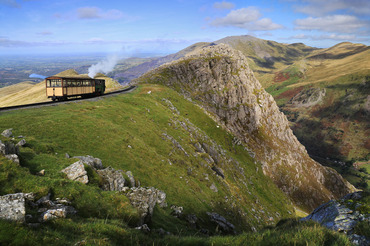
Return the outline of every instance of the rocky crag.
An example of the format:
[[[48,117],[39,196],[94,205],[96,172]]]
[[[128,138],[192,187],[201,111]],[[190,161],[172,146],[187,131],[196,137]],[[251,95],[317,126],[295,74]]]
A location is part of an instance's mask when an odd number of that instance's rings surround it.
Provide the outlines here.
[[[308,211],[331,199],[341,197],[350,192],[354,191],[354,187],[342,178],[336,171],[322,166],[309,157],[303,145],[301,145],[290,129],[288,120],[279,110],[272,96],[267,93],[255,77],[248,65],[246,57],[241,53],[224,44],[220,44],[203,48],[198,52],[173,62],[164,65],[144,75],[134,82],[139,83],[157,83],[166,85],[181,93],[190,100],[194,100],[202,107],[222,126],[235,136],[235,144],[244,145],[249,151],[252,157],[256,158],[262,165],[264,174],[270,177],[278,187],[282,190],[293,200],[295,204]]]

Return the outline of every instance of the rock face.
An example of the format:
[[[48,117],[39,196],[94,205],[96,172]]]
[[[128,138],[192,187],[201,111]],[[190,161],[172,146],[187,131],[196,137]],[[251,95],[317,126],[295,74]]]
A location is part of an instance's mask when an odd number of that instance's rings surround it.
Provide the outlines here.
[[[83,163],[88,165],[95,169],[101,169],[105,168],[103,167],[101,159],[92,157],[93,156],[86,155],[88,156],[75,156],[72,158],[76,158],[81,160],[82,162]]]
[[[121,191],[125,190],[125,179],[124,179],[121,171],[115,170],[113,168],[109,167],[104,169],[96,171],[103,180],[103,184],[101,188],[104,190],[109,191]]]
[[[225,233],[235,233],[234,228],[235,230],[235,226],[229,222],[222,216],[216,213],[211,213],[207,212],[207,214],[212,222],[216,223],[220,230],[224,232]]]
[[[362,205],[361,200],[367,195],[362,192],[356,192],[347,195],[341,199],[336,201],[332,200],[320,206],[314,210],[311,214],[301,220],[305,221],[308,220],[313,220],[332,230],[343,232],[348,235],[349,235],[351,240],[356,243],[362,245],[370,245],[370,239],[362,235],[356,235],[354,231],[355,226],[360,222],[364,221],[370,224],[370,215],[365,212],[365,214],[359,209]]]
[[[141,218],[140,222],[140,226],[141,225],[150,221],[153,214],[153,210],[156,204],[157,204],[161,207],[163,207],[167,206],[166,201],[165,203],[166,195],[164,192],[152,187],[148,188],[139,187],[137,188],[131,188],[129,192],[126,195],[129,199],[132,205],[138,209]]]
[[[5,195],[0,197],[0,218],[3,219],[21,222],[25,222],[25,213],[26,215],[25,203],[26,199],[30,199],[31,196],[32,198],[32,194],[28,193],[27,194],[23,193],[17,193],[15,194],[11,194]]]
[[[87,173],[82,162],[83,161],[78,161],[69,166],[61,171],[62,172],[66,174],[69,179],[81,182],[82,183],[87,184],[89,180],[88,179]]]
[[[322,100],[326,93],[326,89],[315,88],[311,88],[303,90],[293,97],[287,104],[293,107],[309,107],[313,106],[322,101]]]
[[[289,196],[297,205],[310,211],[324,202],[334,198],[338,198],[350,192],[354,191],[354,187],[342,178],[336,171],[322,166],[309,157],[303,145],[301,145],[290,129],[288,120],[280,111],[272,96],[265,91],[254,76],[248,65],[247,60],[242,53],[231,48],[227,45],[221,44],[204,48],[199,52],[171,63],[163,65],[139,78],[137,82],[156,83],[163,84],[177,90],[186,97],[197,100],[215,119],[220,125],[236,136],[238,142],[243,145],[262,165],[264,174],[272,178],[275,184]]]

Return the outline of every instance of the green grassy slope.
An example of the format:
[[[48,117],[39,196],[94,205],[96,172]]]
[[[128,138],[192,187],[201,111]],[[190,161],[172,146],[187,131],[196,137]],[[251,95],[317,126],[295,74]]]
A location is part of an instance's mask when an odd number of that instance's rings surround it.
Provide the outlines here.
[[[90,155],[102,159],[104,166],[110,166],[116,169],[130,170],[143,186],[153,186],[166,192],[168,205],[184,206],[184,214],[196,213],[202,226],[214,232],[215,228],[209,224],[206,212],[217,212],[236,225],[238,231],[249,231],[253,227],[258,228],[274,223],[293,212],[291,204],[284,194],[267,178],[263,174],[259,164],[254,161],[241,146],[234,145],[232,136],[222,129],[198,107],[170,89],[157,85],[143,85],[132,94],[112,97],[91,102],[73,103],[59,106],[6,112],[0,114],[0,129],[12,128],[15,136],[22,135],[26,137],[27,145],[21,151],[21,168],[2,158],[0,160],[0,195],[17,192],[34,192],[38,198],[50,192],[56,197],[68,197],[79,211],[79,219],[121,219],[126,224],[135,223],[136,213],[131,209],[125,196],[112,192],[101,192],[96,181],[87,186],[67,180],[59,171],[76,161],[65,157],[65,152],[74,155]],[[157,209],[151,226],[155,228],[161,227],[173,233],[188,230],[185,222],[171,216],[169,209]],[[219,159],[226,179],[219,178],[205,160],[210,154],[196,152],[194,145],[197,141],[223,151]],[[189,155],[187,156],[170,141],[164,137],[163,133],[173,137]],[[180,115],[173,113],[164,99],[170,100],[180,113]],[[45,168],[46,175],[41,177],[34,174]],[[214,183],[219,191],[215,192],[209,188]],[[185,130],[184,125],[192,129],[192,134]]]
[[[242,244],[247,241],[258,245],[263,242],[297,243],[304,244],[310,238],[315,238],[318,245],[324,242],[349,242],[343,237],[313,224],[300,224],[288,229],[265,229],[262,234],[246,233],[236,237],[216,237],[207,238],[199,237],[197,230],[189,228],[184,220],[173,217],[169,208],[162,209],[156,208],[150,227],[153,233],[146,235],[132,228],[139,217],[125,196],[116,192],[103,192],[98,187],[98,180],[94,179],[87,185],[68,180],[59,171],[76,160],[65,158],[64,154],[77,155],[91,155],[102,159],[104,166],[111,166],[117,169],[130,170],[143,186],[153,186],[166,192],[168,205],[184,206],[184,214],[195,213],[200,220],[199,226],[217,234],[217,228],[208,221],[205,212],[214,211],[223,215],[236,226],[239,232],[249,231],[252,226],[258,228],[277,223],[279,219],[291,216],[292,208],[284,194],[274,186],[270,180],[264,176],[258,164],[240,147],[233,145],[232,136],[222,129],[199,108],[168,88],[157,85],[141,85],[134,93],[88,102],[73,103],[57,106],[7,112],[0,114],[0,129],[13,128],[13,136],[24,135],[28,144],[20,150],[21,166],[19,166],[0,156],[0,195],[17,192],[34,192],[37,199],[50,192],[53,200],[57,197],[65,197],[71,200],[78,213],[75,217],[48,222],[36,228],[0,220],[0,243],[18,245],[36,244],[71,245],[77,243],[91,245],[161,245],[165,244],[178,245],[186,245],[200,244],[207,245]],[[228,166],[223,166],[225,180],[214,174],[203,160],[207,154],[195,156],[193,143],[201,140],[210,145],[214,140],[225,152],[225,156],[239,162],[238,169],[231,160]],[[187,156],[170,142],[163,138],[163,133],[170,135],[180,143],[189,156]],[[161,227],[174,235],[162,238],[153,231]],[[174,113],[163,98],[170,100],[181,114]],[[182,127],[184,123],[196,130],[192,135]],[[209,186],[213,183],[217,185],[218,193],[211,191]],[[45,169],[45,176],[34,175],[41,169]],[[207,173],[210,180],[204,179]]]

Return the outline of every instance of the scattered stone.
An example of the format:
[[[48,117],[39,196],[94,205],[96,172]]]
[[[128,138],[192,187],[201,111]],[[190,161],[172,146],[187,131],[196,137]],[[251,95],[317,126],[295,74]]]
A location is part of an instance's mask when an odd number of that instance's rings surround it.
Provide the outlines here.
[[[40,221],[44,222],[52,219],[61,218],[65,218],[68,216],[70,216],[76,214],[77,212],[74,208],[70,206],[66,206],[60,205],[60,206],[55,208],[49,209],[42,214],[41,217]]]
[[[7,141],[4,143],[1,142],[1,139],[0,141],[0,154],[5,155],[18,154],[19,150],[18,146],[16,146],[13,142]]]
[[[101,188],[106,191],[123,191],[125,186],[125,180],[123,176],[121,171],[116,170],[110,167],[104,169],[96,171],[103,181],[102,187]]]
[[[71,156],[67,153],[65,153],[65,158],[69,159],[70,157]]]
[[[82,183],[87,184],[89,180],[88,179],[87,173],[85,169],[82,161],[81,160],[79,161],[74,163],[61,171],[62,172],[66,174],[67,174],[68,179],[69,179],[81,182]]]
[[[21,147],[25,145],[26,144],[26,140],[24,139],[20,140],[16,145],[16,146]]]
[[[1,135],[8,138],[12,136],[12,132],[13,128],[9,128],[11,129],[7,129],[2,132]]]
[[[235,226],[229,222],[222,216],[216,213],[213,213],[207,212],[207,214],[210,218],[211,221],[217,224],[218,228],[222,230],[225,233],[230,233],[235,234]]]
[[[76,156],[72,157],[75,158],[80,159],[83,163],[88,165],[95,169],[101,169],[105,168],[103,167],[101,159],[92,157],[93,156],[86,155],[88,156]]]
[[[10,155],[5,155],[5,157],[15,163],[20,164],[20,162],[19,157],[15,154],[8,154]]]
[[[129,199],[132,205],[137,208],[140,215],[140,218],[139,225],[143,225],[145,223],[150,222],[151,218],[152,217],[154,208],[158,201],[160,201],[162,205],[164,203],[163,196],[164,192],[157,189],[153,187],[147,188],[140,187],[136,188],[134,187],[129,190],[129,192],[125,194]]]
[[[218,191],[218,190],[215,184],[213,182],[211,186],[210,187],[210,188],[212,191],[217,193]]]
[[[45,174],[45,169],[44,169],[40,170],[40,171],[35,174],[39,176],[44,176]]]
[[[174,205],[173,204],[170,208],[172,209],[172,212],[171,213],[173,216],[178,218],[181,217],[181,216],[183,212],[183,207]]]
[[[147,224],[143,224],[143,225],[136,227],[135,229],[143,231],[145,233],[149,233],[150,231],[150,229]]]
[[[127,171],[126,174],[129,180],[130,186],[131,187],[135,187],[135,180],[133,175],[131,171]]]
[[[32,200],[33,198],[33,194],[31,193],[18,193],[14,194],[10,194],[2,196],[0,196],[0,218],[2,219],[20,222],[25,222],[26,209],[25,208],[25,201],[28,200]]]
[[[224,173],[222,169],[216,166],[213,166],[212,168],[213,172],[214,170],[216,174],[224,179],[225,178]]]

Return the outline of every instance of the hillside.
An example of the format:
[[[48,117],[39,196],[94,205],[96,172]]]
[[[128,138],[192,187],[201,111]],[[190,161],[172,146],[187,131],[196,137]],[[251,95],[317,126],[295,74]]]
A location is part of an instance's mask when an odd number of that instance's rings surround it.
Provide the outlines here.
[[[137,80],[138,83],[156,83],[166,85],[198,103],[212,115],[218,123],[235,136],[234,142],[238,143],[243,146],[262,164],[263,172],[299,206],[308,211],[313,209],[324,201],[340,197],[355,189],[334,170],[322,166],[310,158],[306,151],[293,134],[286,118],[279,110],[271,95],[267,94],[251,71],[244,55],[239,51],[235,50],[224,44],[204,48],[197,53],[174,62],[166,64],[146,74]]]
[[[51,101],[46,97],[45,90],[45,81],[36,84],[24,83],[16,84],[11,86],[0,88],[0,107],[4,107],[18,105],[35,103],[40,102]],[[107,92],[116,90],[122,87],[118,82],[113,79],[102,74],[98,74],[95,78],[100,79],[104,79],[106,82],[106,90]],[[83,77],[88,75],[79,75],[74,69],[70,69],[56,74],[59,76],[81,76]]]

